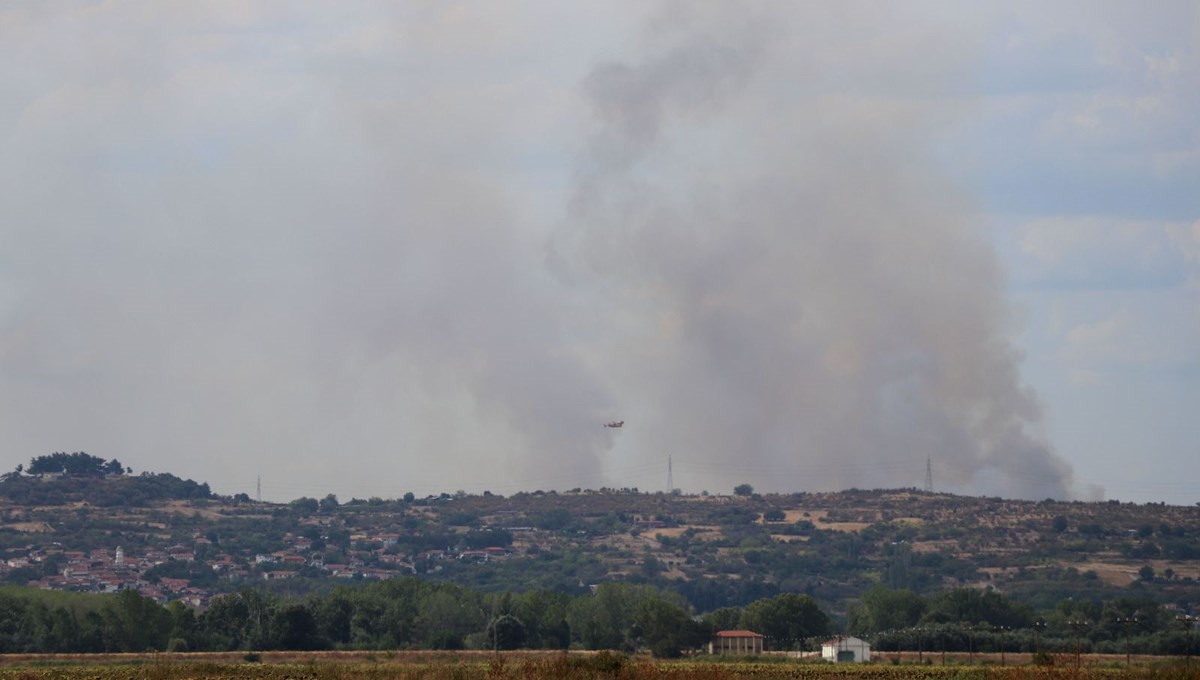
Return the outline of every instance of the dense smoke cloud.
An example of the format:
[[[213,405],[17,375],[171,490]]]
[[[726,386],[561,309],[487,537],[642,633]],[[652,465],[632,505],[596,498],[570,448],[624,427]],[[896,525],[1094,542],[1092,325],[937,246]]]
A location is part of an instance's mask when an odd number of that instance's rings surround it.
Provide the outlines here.
[[[1035,396],[1021,388],[998,264],[978,229],[955,199],[956,189],[933,169],[927,118],[945,116],[918,101],[888,112],[897,103],[854,95],[854,79],[832,92],[772,59],[817,59],[802,48],[780,56],[778,40],[796,40],[806,33],[778,36],[779,22],[718,13],[676,35],[663,36],[638,60],[600,65],[584,83],[599,122],[562,240],[584,273],[606,289],[614,317],[629,315],[629,335],[609,344],[609,364],[622,367],[622,393],[636,395],[640,448],[674,453],[681,466],[707,482],[743,478],[771,490],[919,484],[928,456],[946,486],[1033,497],[1070,495],[1071,471],[1036,434],[1041,415]],[[952,88],[932,74],[928,88]]]
[[[77,450],[211,481],[218,492],[252,491],[257,474],[275,500],[333,492],[345,497],[445,491],[661,485],[671,455],[678,486],[724,492],[743,481],[766,491],[921,484],[928,455],[940,489],[1059,498],[1072,493],[1071,472],[1038,435],[1040,407],[1021,383],[1000,270],[957,188],[936,170],[935,131],[964,114],[958,96],[972,59],[970,27],[948,34],[918,20],[901,35],[878,8],[708,8],[669,3],[646,21],[646,39],[622,58],[594,48],[546,87],[535,72],[514,76],[492,52],[508,55],[519,72],[536,11],[429,12],[335,19],[308,7],[285,26],[268,11],[227,12],[107,5],[51,17],[24,10],[7,15],[10,99],[0,110],[10,144],[3,168],[4,295],[0,297],[0,428],[10,464],[54,450]],[[35,58],[68,32],[79,48],[47,62]],[[629,421],[620,432],[600,427],[614,417]],[[624,38],[625,23],[610,17],[608,28]]]

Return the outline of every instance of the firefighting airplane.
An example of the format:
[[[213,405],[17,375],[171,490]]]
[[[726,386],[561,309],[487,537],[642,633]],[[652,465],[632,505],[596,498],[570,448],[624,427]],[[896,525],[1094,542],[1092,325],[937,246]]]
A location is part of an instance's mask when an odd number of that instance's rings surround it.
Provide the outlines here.
[[[622,428],[625,421],[621,420],[622,421],[614,421],[604,424],[604,427],[609,428]]]

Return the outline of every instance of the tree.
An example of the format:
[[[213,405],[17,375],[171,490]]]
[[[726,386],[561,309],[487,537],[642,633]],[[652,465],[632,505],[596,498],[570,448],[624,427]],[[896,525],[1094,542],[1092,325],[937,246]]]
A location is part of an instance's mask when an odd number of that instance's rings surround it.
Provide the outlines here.
[[[134,590],[123,590],[102,609],[106,639],[111,640],[116,651],[129,652],[143,652],[149,650],[161,651],[166,647],[172,622],[170,614],[151,599],[144,597]]]
[[[318,512],[320,506],[320,502],[316,498],[302,497],[289,502],[289,506],[301,514],[310,514]]]
[[[302,604],[290,604],[276,610],[271,617],[270,627],[271,629],[272,647],[289,650],[308,650],[320,648],[324,646],[319,636],[316,620],[311,610]]]
[[[331,513],[336,511],[339,506],[339,502],[336,495],[331,493],[319,501],[319,510],[323,513]]]
[[[417,599],[417,623],[427,646],[437,649],[462,649],[466,635],[484,629],[484,616],[475,594],[461,588],[444,586]]]
[[[656,658],[676,658],[681,656],[682,649],[687,642],[686,635],[691,618],[682,606],[660,599],[654,598],[641,601],[637,605],[634,620],[635,630],[644,646],[649,648]]]
[[[931,600],[921,622],[936,623],[985,623],[995,626],[1003,626],[1011,628],[1026,628],[1033,622],[1033,610],[1027,605],[1015,602],[991,590],[982,591],[966,588],[959,588],[940,593]]]
[[[558,591],[533,591],[514,597],[509,612],[520,618],[526,627],[527,645],[532,648],[549,649],[566,649],[571,643],[571,630],[566,620],[567,609],[571,600],[570,596]]]
[[[348,643],[351,639],[351,625],[355,609],[354,604],[347,593],[339,589],[322,598],[318,598],[314,604],[314,616],[316,620],[319,634],[324,638],[335,644],[341,644]]]
[[[809,596],[792,593],[784,593],[772,598],[755,601],[746,607],[741,618],[741,627],[767,636],[768,643],[779,649],[788,649],[802,647],[807,638],[829,635],[830,619],[818,606],[815,600]]]
[[[572,519],[571,514],[567,509],[561,508],[555,508],[539,515],[533,518],[532,522],[535,527],[542,529],[553,531],[561,530],[567,527],[570,523]]]
[[[34,475],[45,473],[63,473],[71,475],[89,475],[122,474],[119,468],[119,463],[114,459],[111,464],[117,467],[112,468],[102,458],[82,452],[70,453],[57,452],[32,458],[27,472]]]
[[[503,614],[494,618],[490,621],[486,631],[487,644],[494,650],[512,650],[521,648],[525,645],[527,637],[527,630],[525,624],[516,616],[509,614]]]
[[[772,508],[763,513],[763,518],[765,522],[783,522],[786,518],[786,513],[782,510],[778,508]]]
[[[187,651],[190,647],[189,641],[195,641],[195,637],[197,622],[195,610],[176,600],[167,604],[166,609],[170,617],[171,623],[167,651]]]
[[[851,633],[859,636],[881,631],[905,628],[916,625],[925,611],[926,603],[920,596],[909,590],[893,590],[880,585],[874,585],[862,595],[860,603],[852,609],[847,620]]]
[[[747,483],[743,483],[734,487],[733,491],[735,495],[745,497],[753,495],[754,491],[753,487]]]
[[[573,600],[567,610],[567,620],[573,635],[588,649],[636,650],[641,632],[635,624],[639,609],[643,602],[655,599],[662,599],[686,609],[686,600],[674,593],[664,593],[651,586],[614,582],[599,585],[593,596],[586,596]]]
[[[723,607],[704,614],[703,619],[710,628],[715,632],[723,630],[732,630],[738,628],[742,611],[740,608],[732,607]]]

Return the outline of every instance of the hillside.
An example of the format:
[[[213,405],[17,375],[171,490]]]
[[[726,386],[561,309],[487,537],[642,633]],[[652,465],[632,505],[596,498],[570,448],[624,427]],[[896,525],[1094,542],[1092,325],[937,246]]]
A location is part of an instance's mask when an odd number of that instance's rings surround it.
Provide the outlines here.
[[[1064,599],[1148,598],[1189,608],[1200,593],[1200,508],[1130,503],[1032,502],[926,493],[908,489],[774,495],[691,496],[618,490],[520,493],[509,497],[463,494],[393,500],[298,499],[288,504],[256,503],[245,497],[212,496],[205,485],[167,475],[36,477],[11,474],[0,482],[0,575],[7,581],[56,589],[98,591],[134,587],[158,599],[182,599],[203,605],[212,594],[257,584],[288,593],[319,591],[346,580],[384,580],[407,573],[487,591],[554,589],[575,595],[609,580],[647,583],[680,593],[701,613],[785,592],[807,593],[838,617],[874,583],[928,593],[954,587],[988,587],[1042,609]]]

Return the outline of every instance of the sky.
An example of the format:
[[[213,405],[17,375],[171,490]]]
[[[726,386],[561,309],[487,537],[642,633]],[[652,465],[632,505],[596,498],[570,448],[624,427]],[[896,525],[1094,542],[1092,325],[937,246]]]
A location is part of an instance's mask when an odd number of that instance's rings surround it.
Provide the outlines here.
[[[608,487],[664,490],[668,474],[683,492],[727,493],[740,482],[770,493],[925,485],[927,464],[939,492],[1195,504],[1200,459],[1200,7],[1194,2],[813,3],[599,2],[60,2],[0,3],[0,464],[8,469],[51,451],[85,451],[135,468],[208,481],[217,493],[353,498]]]

